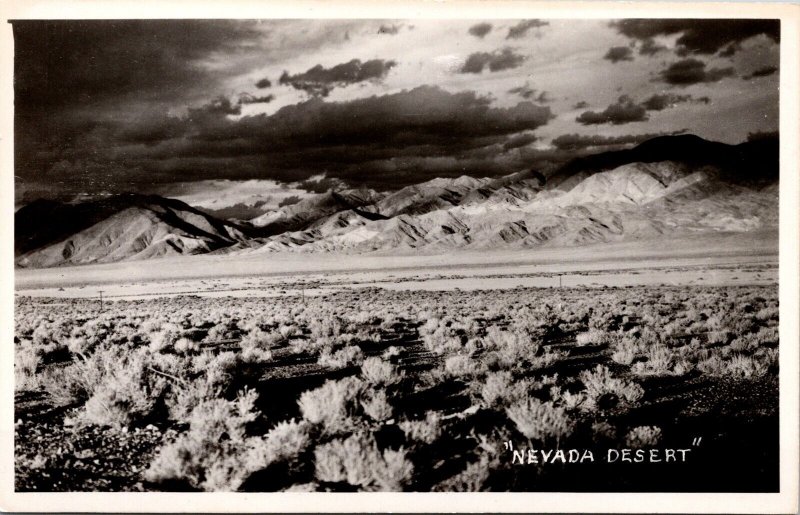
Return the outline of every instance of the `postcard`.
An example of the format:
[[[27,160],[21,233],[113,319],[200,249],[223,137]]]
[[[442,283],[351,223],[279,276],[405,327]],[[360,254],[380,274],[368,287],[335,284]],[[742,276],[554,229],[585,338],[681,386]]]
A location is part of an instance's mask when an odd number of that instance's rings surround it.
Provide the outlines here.
[[[38,1],[3,5],[2,166],[5,223],[3,292],[1,508],[16,511],[276,511],[408,511],[796,513],[798,485],[798,55],[800,6],[765,4],[446,2],[429,3],[127,2]]]

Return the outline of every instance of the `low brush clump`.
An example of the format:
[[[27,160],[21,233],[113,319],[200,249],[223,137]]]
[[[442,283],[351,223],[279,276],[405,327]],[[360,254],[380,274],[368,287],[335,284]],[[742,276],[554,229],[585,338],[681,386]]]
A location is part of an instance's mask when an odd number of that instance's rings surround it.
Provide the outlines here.
[[[254,408],[257,395],[253,390],[241,392],[235,401],[216,399],[202,402],[193,410],[189,423],[189,430],[173,442],[162,447],[145,475],[146,480],[156,483],[185,482],[193,488],[208,491],[236,491],[250,474],[268,465],[264,439],[247,435],[246,427],[260,415]]]
[[[586,401],[585,405],[590,409],[600,408],[601,409],[619,406],[629,406],[634,405],[644,396],[644,390],[638,384],[626,381],[612,376],[608,368],[602,365],[598,365],[594,370],[581,371],[580,378],[585,387]]]
[[[345,482],[362,490],[375,491],[401,491],[411,482],[414,469],[413,465],[406,457],[406,452],[402,449],[397,450],[387,449],[381,453],[374,438],[368,434],[359,432],[343,440],[339,439],[318,446],[314,452],[315,464],[315,476],[319,481],[331,483]]]
[[[558,444],[562,439],[570,435],[574,427],[573,423],[567,415],[565,410],[557,407],[552,402],[545,402],[533,397],[529,397],[523,401],[518,402],[506,409],[507,415],[515,424],[520,433],[530,439],[545,443],[554,441]]]

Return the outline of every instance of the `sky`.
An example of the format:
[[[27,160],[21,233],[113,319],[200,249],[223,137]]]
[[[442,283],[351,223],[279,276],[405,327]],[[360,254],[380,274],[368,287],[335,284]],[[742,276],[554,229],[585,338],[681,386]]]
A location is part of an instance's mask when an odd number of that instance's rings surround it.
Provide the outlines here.
[[[494,177],[531,169],[547,171],[576,156],[629,146],[655,136],[685,132],[732,144],[778,128],[779,22],[768,20],[412,20],[227,20],[15,21],[15,151],[16,201],[135,191],[175,195],[195,184],[261,182],[290,191],[361,185],[385,192],[437,177]]]

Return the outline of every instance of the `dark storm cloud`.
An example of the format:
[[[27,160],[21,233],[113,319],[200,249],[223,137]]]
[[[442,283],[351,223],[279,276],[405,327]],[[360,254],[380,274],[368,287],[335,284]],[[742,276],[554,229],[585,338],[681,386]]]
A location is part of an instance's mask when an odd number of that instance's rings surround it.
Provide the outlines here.
[[[278,82],[283,85],[290,85],[296,89],[304,91],[313,96],[327,96],[332,89],[366,81],[377,81],[383,79],[393,67],[398,63],[393,60],[374,59],[362,63],[359,59],[354,59],[348,62],[340,64],[327,69],[321,65],[317,65],[302,73],[291,75],[287,72],[283,73]]]
[[[459,73],[467,73],[480,74],[487,66],[491,72],[495,72],[519,67],[525,61],[526,57],[517,53],[510,48],[506,48],[491,53],[483,52],[479,52],[469,55],[463,66],[459,69]]]
[[[197,64],[211,52],[235,52],[259,40],[260,34],[255,28],[255,22],[228,20],[139,20],[39,21],[13,21],[15,44],[15,102],[18,109],[47,109],[57,106],[77,106],[110,100],[133,94],[141,98],[156,96],[163,100],[185,98],[187,87],[213,89],[219,77]]]
[[[207,113],[213,115],[217,114],[224,115],[237,115],[241,114],[241,106],[238,104],[234,104],[226,97],[221,96],[198,109],[190,109],[190,116],[197,115],[201,115]]]
[[[540,91],[531,87],[526,83],[525,85],[509,89],[508,93],[517,95],[526,100],[533,100],[539,103],[548,103],[553,101],[553,100],[547,91]]]
[[[679,86],[687,86],[699,83],[708,83],[717,82],[726,77],[736,76],[733,67],[717,68],[706,69],[706,64],[698,59],[690,58],[675,62],[665,69],[660,72],[660,80],[669,84]]]
[[[271,94],[263,96],[256,96],[246,93],[242,93],[244,94],[240,94],[238,102],[240,104],[248,104],[267,103],[272,102],[275,98],[275,96]]]
[[[492,30],[493,26],[491,23],[479,23],[470,27],[468,30],[468,33],[476,37],[481,38],[485,37]]]
[[[673,107],[678,104],[683,103],[698,103],[709,104],[711,99],[707,96],[696,98],[690,95],[682,95],[667,93],[663,94],[654,94],[640,104],[649,111],[661,111],[665,109]]]
[[[549,25],[549,23],[538,19],[531,19],[529,20],[524,20],[509,28],[506,39],[518,39],[524,37],[530,29],[537,28]]]
[[[668,50],[666,46],[657,44],[653,38],[647,38],[642,41],[639,50],[639,55],[652,56],[664,51]]]
[[[362,181],[373,186],[388,188],[430,178],[430,169],[414,168],[413,164],[429,163],[454,173],[459,166],[477,170],[481,165],[490,171],[509,173],[519,164],[502,156],[503,144],[510,153],[534,139],[529,132],[547,123],[553,117],[550,108],[523,101],[511,108],[492,107],[490,99],[472,92],[450,93],[436,87],[422,86],[409,91],[342,102],[327,102],[317,97],[298,104],[283,107],[273,114],[234,117],[240,106],[220,97],[205,105],[190,109],[184,118],[154,114],[131,123],[113,120],[87,128],[72,140],[56,142],[61,151],[41,156],[37,163],[23,163],[23,168],[35,171],[29,179],[71,181],[85,188],[102,182],[105,189],[118,189],[123,185],[219,178],[239,179],[265,177],[286,181],[302,181],[327,169],[331,178]],[[490,155],[474,157],[474,150],[494,146],[501,150]],[[388,170],[401,168],[403,173],[394,177]]]
[[[530,133],[523,133],[512,136],[508,139],[502,146],[504,150],[508,150],[518,148],[525,146],[538,140],[536,136]]]
[[[630,38],[645,42],[657,36],[680,35],[676,41],[676,52],[682,56],[697,54],[713,54],[721,51],[731,55],[737,51],[741,42],[754,36],[763,35],[777,43],[780,37],[780,22],[776,20],[738,19],[627,19],[611,23],[620,33]]]
[[[748,80],[755,78],[770,76],[778,71],[778,67],[774,66],[765,66],[767,67],[760,68],[754,71],[753,72],[742,77],[743,79]]]
[[[271,82],[268,78],[263,78],[256,82],[255,86],[260,89],[263,89],[271,87],[272,83]]]
[[[628,123],[644,121],[648,120],[648,118],[645,107],[635,103],[628,95],[621,95],[617,102],[610,105],[602,112],[586,111],[577,117],[576,121],[584,125],[605,124],[619,125]]]
[[[591,135],[567,134],[559,136],[552,140],[552,145],[561,150],[574,150],[585,149],[593,147],[608,147],[626,145],[637,144],[656,137],[668,135],[674,135],[687,132],[688,128],[683,130],[677,131],[631,135],[613,136]]]
[[[624,46],[617,46],[609,49],[603,58],[609,60],[613,63],[616,63],[622,61],[633,61],[633,51],[630,47]]]

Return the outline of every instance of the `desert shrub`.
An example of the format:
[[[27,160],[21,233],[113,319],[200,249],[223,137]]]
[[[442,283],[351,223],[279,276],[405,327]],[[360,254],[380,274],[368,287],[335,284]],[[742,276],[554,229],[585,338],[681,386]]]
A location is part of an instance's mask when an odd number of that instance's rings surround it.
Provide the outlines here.
[[[387,398],[385,390],[369,390],[365,396],[366,398],[361,399],[361,405],[364,412],[366,414],[373,420],[379,422],[383,422],[391,418],[393,414],[393,409]]]
[[[777,321],[779,316],[779,308],[776,306],[768,306],[759,310],[755,315],[757,319],[763,322],[772,321]]]
[[[364,390],[364,383],[353,376],[336,381],[328,380],[319,388],[302,393],[298,402],[303,418],[311,423],[321,425],[326,433],[336,433],[347,429],[353,425],[351,417],[357,414],[358,400]]]
[[[591,427],[595,442],[602,441],[614,441],[617,437],[617,430],[615,426],[605,421],[599,421],[593,423]]]
[[[318,480],[326,482],[345,482],[363,489],[390,491],[399,491],[412,480],[413,464],[406,458],[404,450],[386,450],[381,453],[373,436],[362,432],[352,435],[344,440],[335,440],[317,447],[315,451],[315,473]]]
[[[682,375],[691,370],[692,366],[686,359],[678,356],[670,349],[670,348],[661,344],[648,348],[646,361],[637,362],[630,370],[635,374],[643,376],[656,375]]]
[[[224,352],[217,354],[209,352],[204,352],[192,358],[191,363],[183,362],[172,363],[162,362],[158,363],[158,369],[176,378],[172,383],[170,389],[165,398],[165,403],[171,420],[183,423],[188,422],[195,408],[204,401],[209,401],[222,396],[234,381],[234,376],[237,372],[241,364],[239,356],[232,352]]]
[[[549,367],[567,357],[568,353],[564,351],[555,350],[547,347],[543,352],[538,355],[528,357],[528,365],[526,368],[529,370],[537,370]]]
[[[362,350],[357,346],[353,345],[349,345],[335,352],[331,352],[328,347],[323,350],[318,359],[318,364],[331,368],[335,370],[353,366],[360,366],[364,359]]]
[[[174,343],[173,349],[177,353],[184,354],[196,352],[199,350],[199,345],[194,341],[184,337],[182,337],[177,339]]]
[[[149,346],[152,352],[161,352],[171,350],[174,345],[183,335],[183,331],[181,327],[176,324],[170,323],[165,323],[160,325],[160,329],[158,331],[151,334]]]
[[[204,339],[205,342],[210,343],[235,339],[239,335],[239,331],[235,324],[229,321],[223,321],[216,324],[210,328]]]
[[[81,356],[85,358],[93,349],[88,340],[85,336],[80,336],[72,335],[67,341],[67,347],[70,353]]]
[[[534,397],[528,397],[523,401],[518,402],[506,409],[507,415],[515,424],[520,433],[530,439],[539,441],[544,443],[553,440],[558,442],[572,432],[573,424],[563,408],[558,408],[551,402],[544,402]]]
[[[149,354],[146,349],[116,349],[112,347],[96,351],[87,363],[87,368],[100,367],[101,370],[93,371],[97,378],[87,386],[91,391],[79,417],[80,421],[90,424],[120,428],[128,426],[135,421],[144,419],[151,414],[159,398],[166,390],[168,383],[165,378],[152,372],[150,365]]]
[[[484,455],[478,460],[474,462],[468,463],[464,470],[448,478],[433,487],[433,491],[442,492],[478,492],[485,489],[485,485],[490,476],[494,464],[490,458]]]
[[[446,358],[444,365],[444,369],[446,374],[452,377],[467,378],[478,376],[484,372],[482,365],[473,359],[466,355],[454,355]]]
[[[614,341],[613,346],[613,351],[611,357],[614,362],[624,365],[630,365],[641,350],[641,347],[635,338],[627,335]]]
[[[364,360],[361,369],[361,376],[370,384],[388,386],[398,383],[403,378],[397,367],[377,357],[371,357]]]
[[[319,345],[324,346],[329,346],[334,344],[342,333],[343,323],[337,316],[327,315],[310,321],[308,326],[310,331],[310,338]]]
[[[727,345],[732,338],[731,334],[728,330],[724,329],[722,330],[718,330],[710,331],[707,335],[707,341],[709,345]]]
[[[592,328],[585,332],[579,333],[576,337],[576,343],[578,346],[595,345],[601,345],[606,344],[612,341],[612,337],[605,331],[596,328]]]
[[[504,331],[495,326],[491,326],[487,330],[486,340],[488,348],[496,350],[502,364],[506,367],[520,365],[533,359],[539,352],[541,347],[538,341],[533,340],[530,334],[527,333]]]
[[[403,431],[408,439],[427,444],[431,444],[437,440],[441,435],[440,418],[438,414],[433,411],[428,411],[424,420],[405,420],[400,422],[399,426]]]
[[[755,378],[762,377],[767,374],[769,368],[768,364],[751,356],[747,356],[740,354],[735,354],[728,361],[725,368],[727,375],[744,378]]]
[[[489,408],[501,405],[503,400],[505,399],[509,392],[513,383],[512,373],[508,371],[488,372],[481,388],[481,396]]]
[[[37,373],[41,360],[41,356],[31,343],[26,345],[19,345],[15,348],[14,363],[15,391],[31,390],[37,388],[39,384]]]
[[[594,370],[585,370],[581,372],[580,377],[585,389],[587,399],[584,405],[590,408],[601,407],[604,399],[610,404],[632,405],[639,401],[644,394],[644,390],[637,384],[613,377],[608,368],[602,365],[598,365]]]
[[[423,334],[422,339],[423,343],[428,350],[433,353],[439,355],[445,355],[457,352],[463,348],[463,341],[461,337],[453,334],[446,328],[440,328],[430,334]]]
[[[85,401],[88,397],[85,381],[83,374],[83,362],[73,362],[66,366],[59,366],[47,367],[41,372],[37,381],[44,391],[50,401],[56,406],[66,406]]]
[[[290,420],[281,422],[268,432],[264,439],[263,450],[265,454],[264,462],[268,463],[293,459],[307,449],[311,442],[308,422],[304,421],[300,421]]]
[[[257,328],[249,332],[240,342],[241,350],[241,359],[247,362],[256,364],[271,362],[273,358],[271,350],[281,339],[280,335],[276,333],[269,333]]]
[[[161,448],[145,474],[147,480],[156,483],[171,481],[184,481],[193,487],[208,491],[236,491],[250,474],[267,466],[264,440],[260,438],[247,436],[246,426],[259,416],[254,407],[257,396],[253,390],[241,392],[235,400],[215,399],[202,402],[192,412],[189,430],[174,441]]]
[[[633,448],[655,447],[661,442],[662,432],[660,428],[656,426],[638,426],[629,431],[626,436],[626,446]]]
[[[242,347],[249,347],[267,350],[279,346],[284,339],[280,332],[269,332],[259,328],[255,328],[250,331],[242,338],[241,343]]]
[[[585,392],[577,392],[575,393],[565,390],[558,386],[551,386],[550,391],[551,399],[556,403],[562,405],[567,409],[572,410],[579,408],[586,402],[587,398]]]

